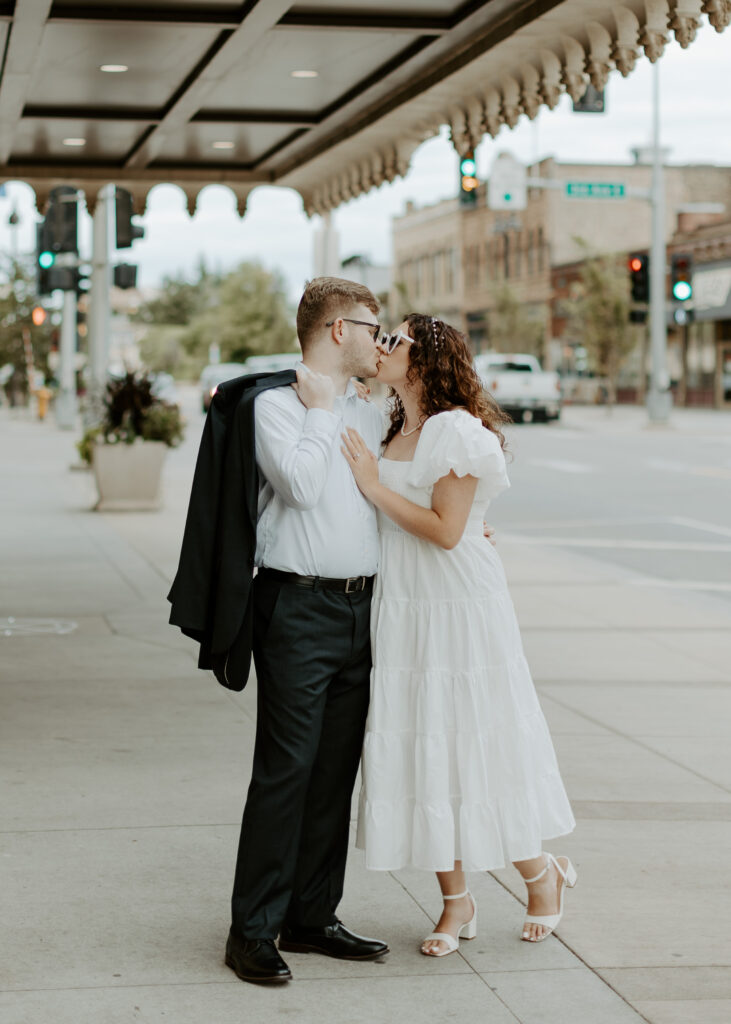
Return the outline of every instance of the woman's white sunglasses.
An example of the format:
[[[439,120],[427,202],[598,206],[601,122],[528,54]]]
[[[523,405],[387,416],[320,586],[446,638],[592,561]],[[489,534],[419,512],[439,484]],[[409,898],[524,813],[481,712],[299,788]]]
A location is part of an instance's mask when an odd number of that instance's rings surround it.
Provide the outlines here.
[[[401,342],[412,344],[414,339],[400,331],[397,331],[392,333],[383,335],[378,344],[386,355],[390,355],[398,346]]]

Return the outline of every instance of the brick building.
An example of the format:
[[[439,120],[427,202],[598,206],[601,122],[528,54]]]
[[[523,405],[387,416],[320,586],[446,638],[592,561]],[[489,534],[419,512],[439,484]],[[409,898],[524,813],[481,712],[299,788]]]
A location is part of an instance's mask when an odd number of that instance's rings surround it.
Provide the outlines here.
[[[475,207],[463,207],[456,198],[418,209],[410,203],[403,215],[393,220],[394,284],[392,295],[395,310],[402,312],[405,307],[428,310],[467,331],[477,352],[490,346],[490,312],[501,289],[508,285],[528,315],[540,320],[544,328],[544,358],[549,366],[560,366],[564,347],[553,303],[576,275],[586,254],[579,241],[583,239],[595,253],[625,253],[649,248],[651,233],[651,208],[646,200],[634,198],[605,199],[568,197],[566,185],[571,182],[620,182],[627,188],[650,188],[652,170],[647,152],[637,150],[632,164],[589,164],[561,163],[548,157],[529,168],[528,174],[552,182],[552,188],[529,189],[526,209],[517,213],[493,212],[486,207],[485,185],[479,186]],[[666,237],[669,247],[676,244],[684,209],[694,202],[721,203],[731,212],[731,168],[711,165],[665,166]],[[639,352],[634,367],[639,372],[642,357]]]

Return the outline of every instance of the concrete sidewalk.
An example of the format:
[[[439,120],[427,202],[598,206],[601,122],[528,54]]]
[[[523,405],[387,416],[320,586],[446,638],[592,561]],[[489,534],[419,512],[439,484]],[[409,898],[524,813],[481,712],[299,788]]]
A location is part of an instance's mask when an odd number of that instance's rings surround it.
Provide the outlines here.
[[[3,904],[0,962],[0,1017],[8,1024],[128,1024],[141,1021],[201,1024],[284,1019],[371,1024],[439,1022],[461,1017],[491,1024],[623,1024],[643,1019],[658,1024],[726,1024],[731,1018],[731,947],[726,920],[731,822],[730,671],[729,606],[702,595],[633,588],[630,572],[553,548],[523,547],[506,535],[499,539],[526,646],[579,824],[574,835],[550,847],[572,857],[580,875],[558,934],[537,947],[519,942],[522,894],[513,869],[469,880],[480,909],[480,934],[451,957],[426,960],[418,949],[441,908],[435,878],[422,872],[367,873],[357,850],[351,854],[342,918],[359,932],[387,937],[393,951],[382,963],[348,964],[312,955],[288,955],[296,982],[276,992],[240,983],[222,963],[233,865],[254,734],[255,684],[234,696],[195,668],[195,648],[168,625],[165,593],[176,565],[197,437],[168,457],[165,510],[150,514],[94,514],[90,474],[69,472],[75,438],[26,415],[0,410],[1,615],[77,624],[69,633],[0,631],[0,713],[4,790],[2,826]]]

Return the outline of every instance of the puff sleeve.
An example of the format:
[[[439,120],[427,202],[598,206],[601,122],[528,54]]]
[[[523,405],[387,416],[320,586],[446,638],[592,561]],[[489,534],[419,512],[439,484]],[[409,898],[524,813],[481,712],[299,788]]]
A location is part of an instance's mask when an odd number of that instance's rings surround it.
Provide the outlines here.
[[[415,487],[426,487],[434,485],[437,480],[453,471],[458,476],[472,475],[480,480],[480,494],[487,499],[492,499],[510,486],[507,475],[504,455],[496,435],[486,428],[478,418],[462,409],[443,412],[429,418],[424,425],[409,473],[408,483]]]

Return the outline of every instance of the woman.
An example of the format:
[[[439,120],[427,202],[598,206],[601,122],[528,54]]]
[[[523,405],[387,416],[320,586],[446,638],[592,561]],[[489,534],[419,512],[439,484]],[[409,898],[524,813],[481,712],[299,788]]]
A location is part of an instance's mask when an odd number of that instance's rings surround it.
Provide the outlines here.
[[[490,500],[508,487],[500,426],[507,419],[483,391],[464,338],[453,328],[434,318],[414,313],[382,343],[378,379],[389,385],[395,398],[380,464],[354,430],[343,436],[343,450],[362,492],[378,507],[381,557],[373,603],[371,632],[374,663],[365,744],[357,845],[365,849],[368,868],[393,871],[408,865],[436,871],[445,903],[437,928],[420,947],[425,955],[442,956],[457,950],[459,937],[475,937],[477,908],[466,886],[464,872],[493,870],[512,860],[528,886],[528,911],[521,938],[535,942],[545,939],[561,918],[565,885],[572,886],[577,878],[570,860],[541,853],[542,841],[569,833],[575,825],[527,664],[499,556],[483,537],[483,515]]]

